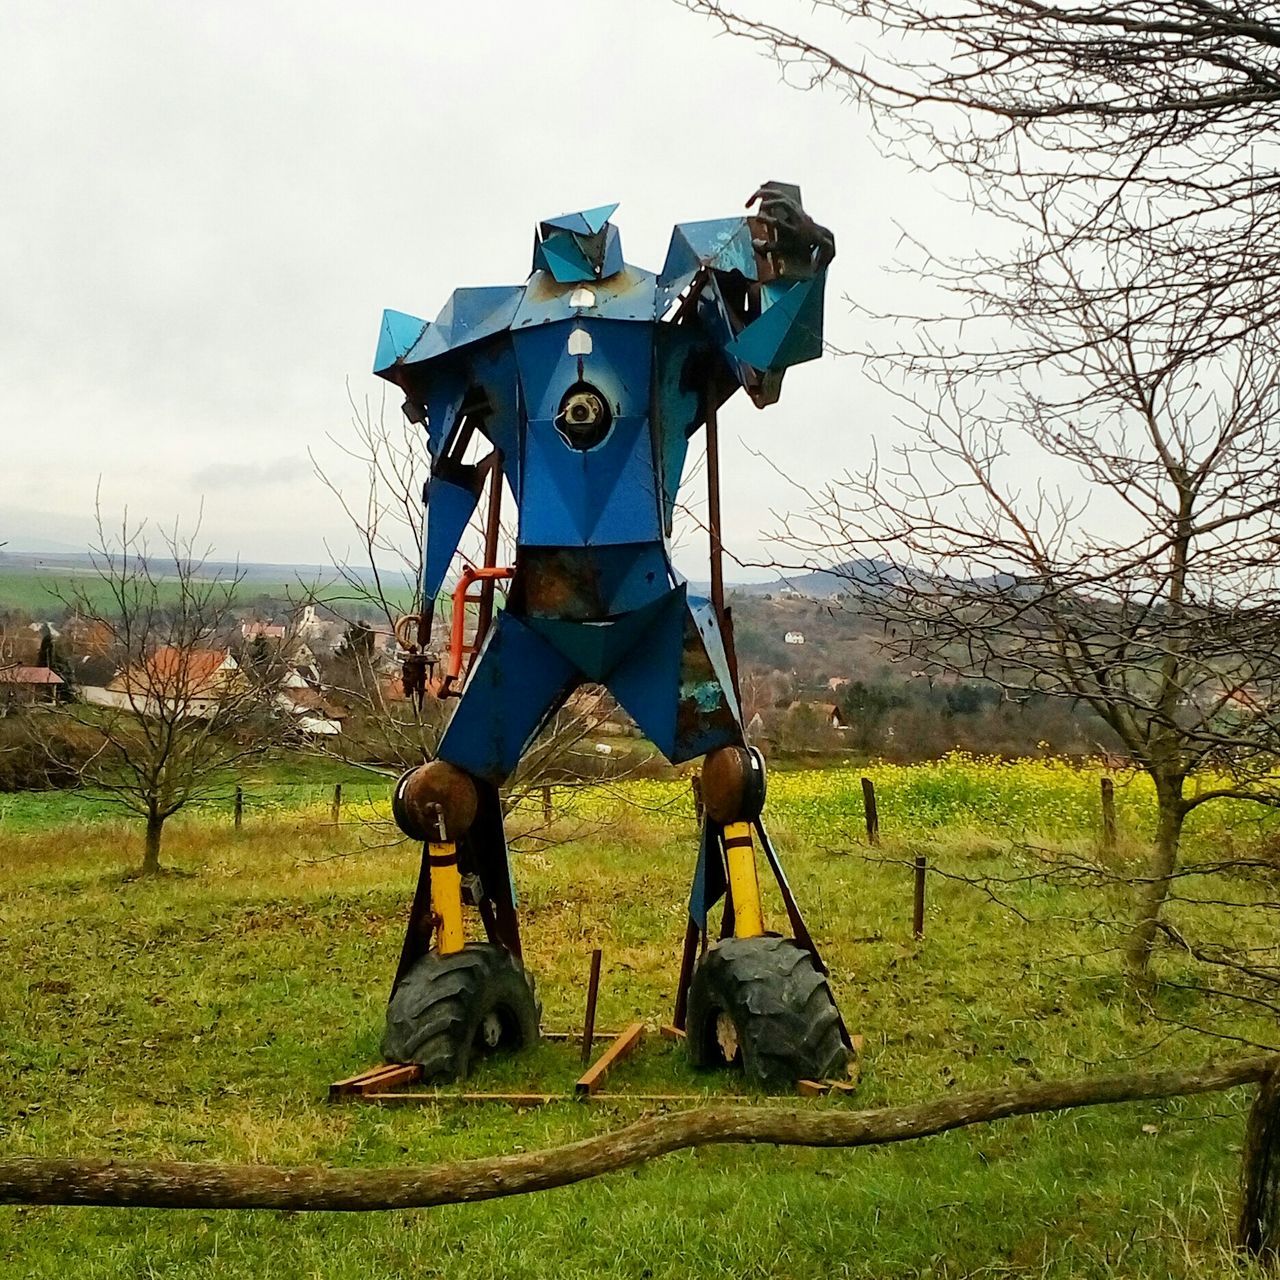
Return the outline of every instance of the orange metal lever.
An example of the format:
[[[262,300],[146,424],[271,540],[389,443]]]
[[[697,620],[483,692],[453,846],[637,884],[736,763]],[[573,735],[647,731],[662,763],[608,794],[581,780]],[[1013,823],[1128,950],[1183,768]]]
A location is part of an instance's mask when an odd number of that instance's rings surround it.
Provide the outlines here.
[[[468,594],[475,582],[494,581],[514,577],[514,567],[494,566],[475,567],[469,564],[464,564],[459,580],[452,592],[453,608],[448,659],[444,672],[434,683],[433,692],[438,698],[453,694],[452,685],[461,677],[464,656],[477,650],[484,636],[477,634],[472,645],[465,644],[466,606],[471,603],[480,603],[481,597]]]

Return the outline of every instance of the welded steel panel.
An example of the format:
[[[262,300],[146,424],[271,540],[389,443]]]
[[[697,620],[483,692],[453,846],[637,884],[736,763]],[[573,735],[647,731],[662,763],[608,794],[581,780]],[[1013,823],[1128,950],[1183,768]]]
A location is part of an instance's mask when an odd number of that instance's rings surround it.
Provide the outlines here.
[[[423,337],[429,327],[428,322],[408,314],[392,310],[384,310],[373,368],[374,374],[383,374],[405,356]]]
[[[517,330],[565,319],[588,318],[652,322],[655,315],[655,276],[634,266],[626,266],[604,280],[563,285],[546,271],[536,271],[529,281],[511,327]]]
[[[424,561],[422,598],[426,601],[433,601],[439,592],[456,554],[463,534],[475,511],[482,484],[482,476],[475,467],[460,469],[457,477],[432,476],[427,489],[426,543]]]
[[[496,619],[438,749],[438,757],[498,786],[505,781],[547,718],[554,713],[577,681],[574,665],[520,619],[505,611]]]
[[[521,546],[582,546],[661,542],[661,517],[648,422],[641,417],[616,418],[606,439],[595,448],[581,452],[566,443],[552,418],[530,420],[527,424],[522,472],[522,500],[517,540]],[[536,502],[526,495],[537,494]]]

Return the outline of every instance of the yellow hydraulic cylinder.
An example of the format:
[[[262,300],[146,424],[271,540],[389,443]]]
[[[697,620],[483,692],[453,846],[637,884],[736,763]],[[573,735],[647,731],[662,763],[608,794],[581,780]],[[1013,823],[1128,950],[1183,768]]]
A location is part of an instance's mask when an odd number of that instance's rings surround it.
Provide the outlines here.
[[[724,843],[728,867],[729,884],[734,913],[734,936],[738,938],[760,937],[764,932],[764,926],[758,874],[749,824],[744,822],[726,824],[724,828]]]
[[[430,870],[431,906],[436,931],[435,950],[439,955],[451,955],[462,950],[466,942],[463,919],[462,888],[456,849],[454,842],[434,843],[428,844],[428,857]]]

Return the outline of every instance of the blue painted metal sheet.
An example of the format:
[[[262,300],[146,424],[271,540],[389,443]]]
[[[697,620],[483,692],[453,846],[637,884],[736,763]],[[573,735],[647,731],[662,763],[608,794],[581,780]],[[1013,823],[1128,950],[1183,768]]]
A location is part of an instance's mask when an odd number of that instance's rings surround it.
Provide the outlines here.
[[[597,621],[571,621],[555,618],[529,618],[528,624],[572,662],[585,679],[601,683],[640,642],[647,648],[652,642],[651,630],[654,624],[669,608],[669,593],[616,619]]]
[[[375,374],[384,375],[416,344],[422,339],[429,327],[428,322],[408,314],[392,310],[384,310],[379,335],[373,370]]]
[[[821,354],[823,273],[811,279],[793,282],[778,282],[766,285],[762,291],[764,304],[761,314],[741,331],[725,348],[730,355],[755,368],[779,371],[798,363],[818,358]]]
[[[726,703],[735,720],[741,725],[741,711],[734,692],[732,675],[714,606],[709,599],[699,596],[689,596],[688,603],[693,627],[698,637],[698,644],[705,653],[717,680],[722,687]]]
[[[435,321],[406,354],[404,360],[406,364],[422,363],[501,333],[509,328],[523,296],[524,285],[457,289],[453,292]]]
[[[687,611],[684,586],[672,590],[662,601],[662,607],[651,623],[645,643],[637,646],[628,657],[611,672],[606,682],[607,687],[649,740],[669,758],[675,747],[677,702],[682,658],[682,639]]]
[[[610,226],[606,229],[603,253],[603,266],[601,272],[602,278],[607,278],[624,269],[624,262],[621,245],[620,233],[616,227]]]
[[[758,279],[758,269],[749,223],[745,217],[731,218],[678,224],[673,230],[665,262],[658,278],[658,304],[663,312],[673,299],[689,285],[698,271],[705,266],[721,272],[739,272],[746,280]]]
[[[509,327],[523,296],[523,285],[457,289],[455,291],[441,316],[436,322],[436,327],[445,328],[448,313],[447,335],[450,348],[455,349],[504,331]]]
[[[644,543],[586,547],[521,545],[520,554],[520,610],[529,619],[540,617],[579,621],[599,621],[616,618],[643,607],[668,592],[677,579],[670,567],[665,547],[656,540]]]
[[[655,468],[651,431],[647,418],[623,418],[616,420],[609,436],[600,446],[581,455],[587,462],[584,469],[586,532],[586,542],[596,546],[635,543],[645,541],[660,542],[662,538],[661,496]]]
[[[442,738],[437,756],[499,786],[511,773],[528,745],[578,681],[573,664],[520,619],[505,611],[499,614],[484,644],[465,691]]]
[[[433,458],[444,450],[452,434],[470,383],[470,374],[465,360],[456,357],[413,369],[405,369],[402,373],[406,386],[419,395],[425,405],[428,417],[428,448]]]
[[[431,477],[427,489],[426,538],[422,589],[424,601],[432,601],[438,595],[466,528],[475,511],[484,478],[474,467],[458,468],[457,478]]]
[[[617,205],[613,204],[563,215],[544,221],[539,225],[533,258],[533,269],[549,272],[557,282],[564,284],[590,282],[606,278],[624,268],[619,231],[608,222]]]
[[[720,845],[719,828],[708,819],[702,825],[698,857],[690,896],[689,911],[690,918],[699,929],[705,931],[707,927],[707,913],[724,895],[727,885],[726,871]]]
[[[568,469],[568,461],[562,456],[567,450],[552,421],[545,419],[527,423],[521,467],[521,481],[517,538],[520,545],[559,547],[579,547],[585,545],[582,484],[580,475]]]
[[[505,341],[484,343],[467,351],[467,375],[470,386],[482,392],[488,405],[488,411],[481,419],[483,433],[501,453],[504,473],[514,495],[519,493],[521,418],[522,410],[517,363],[511,344]]]
[[[697,374],[697,356],[704,351],[704,336],[691,326],[657,326],[655,338],[655,372],[652,397],[653,426],[657,447],[663,503],[664,536],[670,537],[673,515],[691,436],[702,423]]]
[[[741,744],[745,738],[720,635],[709,601],[694,598],[689,601],[684,633],[676,714],[676,731],[672,749],[665,753],[672,763],[680,763],[724,746]]]
[[[569,283],[593,281],[597,274],[582,247],[578,238],[566,231],[557,231],[545,238],[540,246],[542,261],[557,281],[561,283]]]
[[[522,473],[522,494],[538,494],[537,501],[522,500],[518,538],[521,546],[597,546],[661,541],[660,501],[657,492],[648,420],[636,417],[616,419],[603,444],[585,452],[568,446],[551,418],[532,420],[527,424]]]
[[[648,413],[653,348],[651,331],[647,327],[586,317],[514,330],[513,337],[523,399],[529,419],[555,418],[565,392],[577,381],[586,381],[603,393],[614,416],[634,416]],[[569,353],[570,335],[579,328],[589,335],[591,352],[582,356]]]
[[[620,615],[642,607],[675,585],[665,549],[659,542],[651,541],[636,545],[596,546],[594,557],[598,587],[602,606],[609,614]]]
[[[594,235],[603,229],[619,206],[617,202],[584,210],[565,214],[544,220],[542,226],[559,229],[583,235]]]
[[[546,272],[536,272],[527,285],[524,297],[512,323],[515,330],[577,317],[652,322],[655,314],[655,276],[634,266],[627,266],[606,279],[584,282],[572,286],[561,284]]]

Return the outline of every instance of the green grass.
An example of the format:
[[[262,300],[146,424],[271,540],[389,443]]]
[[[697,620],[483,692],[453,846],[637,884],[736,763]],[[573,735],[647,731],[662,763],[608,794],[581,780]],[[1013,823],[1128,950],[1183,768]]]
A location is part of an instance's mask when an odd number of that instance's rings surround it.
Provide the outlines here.
[[[235,785],[240,784],[243,794],[244,818],[249,824],[278,813],[331,805],[335,784],[342,784],[343,805],[354,804],[366,813],[386,799],[394,770],[380,771],[325,758],[289,756],[238,770],[183,811],[216,829],[232,822]],[[0,841],[7,835],[117,821],[123,816],[120,803],[104,793],[88,788],[40,792],[0,792]]]
[[[95,609],[109,609],[113,602],[108,586],[93,572],[57,567],[36,570],[0,565],[0,610],[11,609],[38,618],[60,615],[73,597],[86,597]],[[246,578],[235,592],[236,603],[248,606],[259,600],[268,601],[278,606],[306,597],[322,602],[326,599],[340,600],[350,594],[345,586],[333,582],[333,573],[319,581]],[[386,590],[389,603],[409,608],[414,597],[411,588],[392,588]],[[178,598],[179,584],[161,581],[157,594],[161,600]]]
[[[370,808],[353,802],[341,829],[326,826],[321,794],[301,806],[261,811],[237,838],[221,816],[198,814],[172,822],[166,858],[191,874],[141,883],[122,876],[141,856],[136,831],[116,821],[0,828],[0,1148],[8,1155],[114,1155],[375,1166],[541,1147],[622,1124],[637,1107],[587,1110],[571,1102],[545,1109],[330,1107],[325,1085],[373,1062],[417,855],[405,845],[381,848]],[[70,1261],[91,1277],[594,1277],[1224,1276],[1233,1270],[1227,1252],[1246,1093],[1013,1120],[908,1145],[851,1152],[703,1149],[568,1189],[482,1205],[365,1216],[0,1208],[0,1277],[63,1277]],[[859,1106],[901,1102],[994,1083],[1129,1066],[1181,1064],[1214,1054],[1220,1044],[1174,1035],[1126,996],[1076,893],[1036,886],[1019,901],[1039,922],[1025,925],[960,883],[932,885],[926,941],[910,940],[910,886],[904,870],[826,851],[823,825],[852,826],[853,807],[806,810],[812,779],[776,779],[771,815],[795,885],[827,954],[848,1022],[867,1037]],[[594,800],[596,826],[565,819],[566,843],[516,858],[529,963],[538,976],[547,1028],[579,1022],[590,948],[606,951],[599,1025],[667,1018],[696,837],[685,793],[672,790],[657,812]],[[694,1076],[677,1048],[652,1035],[617,1084],[652,1091],[733,1089],[731,1076]],[[528,1055],[481,1067],[477,1088],[566,1087],[578,1070],[572,1049],[547,1044]],[[1018,853],[993,830],[981,842],[959,821],[928,826],[934,861],[972,869],[1015,867]],[[1271,1034],[1226,1007],[1204,1009],[1224,1032]],[[899,857],[924,840],[925,825],[884,849]]]
[[[35,570],[0,567],[0,608],[19,610],[36,617],[43,617],[62,612],[69,600],[81,594],[87,597],[95,608],[108,608],[112,602],[107,585],[91,572],[57,568]],[[299,585],[295,582],[252,581],[243,582],[237,594],[247,603],[261,596],[282,601],[299,596]],[[159,593],[161,599],[178,596],[179,587],[176,581],[171,584],[161,583]]]

